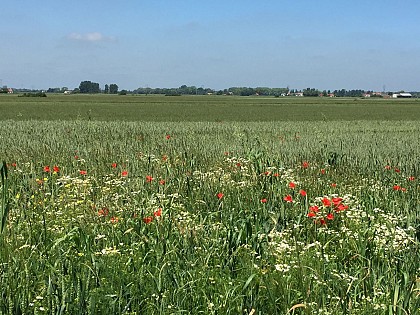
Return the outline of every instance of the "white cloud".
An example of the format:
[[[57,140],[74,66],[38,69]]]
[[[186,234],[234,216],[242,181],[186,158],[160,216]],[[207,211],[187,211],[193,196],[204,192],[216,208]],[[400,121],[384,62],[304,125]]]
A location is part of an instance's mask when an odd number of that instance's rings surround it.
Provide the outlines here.
[[[105,36],[99,32],[92,32],[83,34],[77,33],[70,33],[67,37],[68,39],[77,41],[94,42],[113,41],[115,40],[115,37],[109,36]]]

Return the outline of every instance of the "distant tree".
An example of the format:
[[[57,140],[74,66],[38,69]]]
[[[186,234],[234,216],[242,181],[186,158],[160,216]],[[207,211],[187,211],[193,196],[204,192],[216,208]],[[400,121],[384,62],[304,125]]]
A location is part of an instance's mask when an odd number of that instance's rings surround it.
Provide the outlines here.
[[[303,95],[307,97],[316,97],[320,95],[320,91],[316,89],[312,88],[308,88],[303,91]]]
[[[97,83],[89,81],[82,81],[79,86],[80,93],[100,93],[100,90],[99,83]]]
[[[204,95],[205,93],[205,91],[203,87],[199,87],[198,89],[197,87],[196,94],[199,95]]]
[[[47,93],[60,93],[61,91],[61,89],[57,87],[58,88],[49,88],[47,91]]]
[[[24,93],[18,97],[47,97],[46,93],[44,92],[31,92],[29,93]]]
[[[112,94],[118,94],[118,85],[116,84],[110,84],[109,89],[109,93]]]
[[[105,84],[104,91],[105,94],[108,94],[109,92],[109,88],[108,84]]]

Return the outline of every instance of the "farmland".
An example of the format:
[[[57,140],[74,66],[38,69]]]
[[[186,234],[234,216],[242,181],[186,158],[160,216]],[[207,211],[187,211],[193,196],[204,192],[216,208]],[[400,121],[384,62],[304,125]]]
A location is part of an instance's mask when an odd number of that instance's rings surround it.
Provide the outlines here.
[[[1,211],[9,204],[9,211],[0,240],[0,313],[13,314],[354,314],[417,314],[420,309],[420,255],[419,248],[420,226],[419,182],[420,170],[420,102],[416,100],[351,99],[200,96],[195,97],[54,95],[43,98],[27,98],[7,95],[0,97],[0,158],[7,163],[7,180],[3,181]]]

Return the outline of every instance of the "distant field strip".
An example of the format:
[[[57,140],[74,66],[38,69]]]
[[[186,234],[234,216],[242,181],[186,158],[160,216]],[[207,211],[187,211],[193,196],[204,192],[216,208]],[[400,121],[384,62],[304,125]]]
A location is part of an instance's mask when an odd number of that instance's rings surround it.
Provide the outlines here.
[[[0,120],[68,120],[125,121],[237,121],[322,121],[387,120],[391,121],[408,120],[420,120],[420,100],[415,99],[403,100],[389,99],[333,98],[310,98],[238,97],[216,96],[139,96],[135,95],[119,96],[93,95],[49,95],[45,98],[29,98],[5,95],[0,97]]]

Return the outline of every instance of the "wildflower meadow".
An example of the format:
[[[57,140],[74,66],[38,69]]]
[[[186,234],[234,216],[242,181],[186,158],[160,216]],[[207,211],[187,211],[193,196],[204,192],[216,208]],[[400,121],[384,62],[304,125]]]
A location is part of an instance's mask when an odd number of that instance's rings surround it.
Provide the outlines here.
[[[419,122],[414,120],[351,120],[249,121],[171,121],[170,116],[167,121],[133,121],[69,119],[65,120],[0,120],[1,174],[0,207],[0,314],[332,314],[420,314],[420,214],[419,191],[420,163]]]

